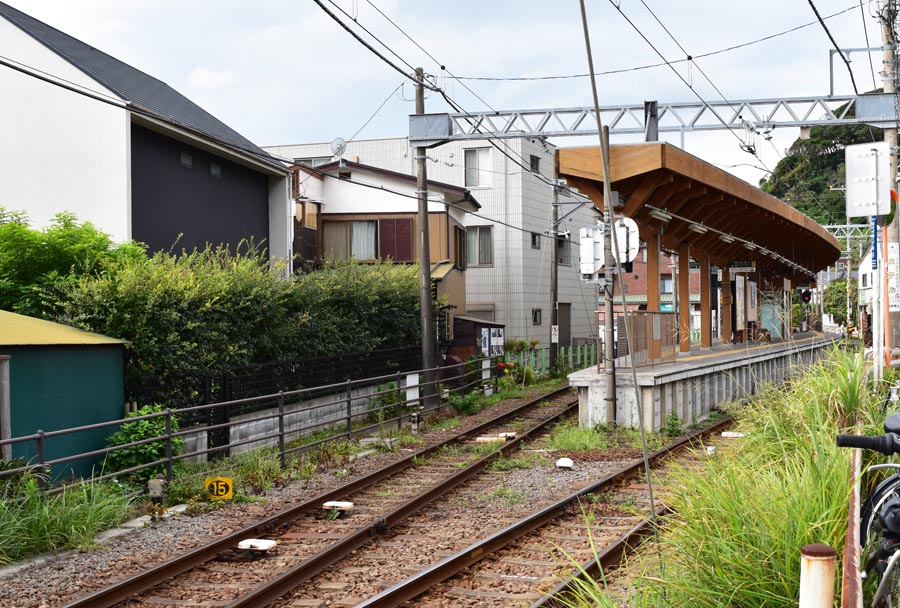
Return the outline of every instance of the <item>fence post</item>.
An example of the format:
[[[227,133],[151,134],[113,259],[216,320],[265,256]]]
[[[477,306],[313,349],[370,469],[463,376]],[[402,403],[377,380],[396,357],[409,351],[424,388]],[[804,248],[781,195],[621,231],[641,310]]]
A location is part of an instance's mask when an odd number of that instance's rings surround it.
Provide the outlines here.
[[[45,434],[43,430],[37,430],[36,435],[37,435],[36,444],[36,454],[39,470],[39,474],[37,478],[38,487],[43,490],[46,486],[46,482],[45,475],[46,471],[45,464],[45,457],[44,446]]]
[[[348,439],[352,438],[352,380],[347,378],[346,395],[347,419],[347,433]]]
[[[166,408],[165,413],[165,427],[166,443],[165,450],[166,462],[165,466],[166,472],[166,482],[171,484],[172,478],[172,459],[173,455],[172,428],[172,411],[170,408]]]
[[[282,469],[286,469],[285,446],[285,435],[284,412],[284,393],[280,390],[278,394],[278,430],[279,434],[278,441],[280,465]]]
[[[401,386],[401,374],[399,370],[396,373],[395,378],[397,402],[396,410],[397,414],[398,431],[402,429],[403,425],[402,422],[403,402]]]
[[[828,545],[820,544],[811,544],[801,547],[801,558],[799,604],[799,608],[830,608],[833,604],[835,571],[837,551]]]

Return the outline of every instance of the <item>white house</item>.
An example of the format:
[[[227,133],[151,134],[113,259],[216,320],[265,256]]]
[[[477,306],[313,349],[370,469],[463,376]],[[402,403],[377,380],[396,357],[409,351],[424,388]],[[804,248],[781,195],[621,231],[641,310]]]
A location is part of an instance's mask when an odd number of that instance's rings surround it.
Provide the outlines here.
[[[428,178],[467,189],[477,198],[483,208],[465,216],[467,268],[466,272],[466,315],[506,324],[506,338],[537,339],[546,344],[550,339],[550,276],[551,186],[531,172],[536,172],[548,179],[552,174],[553,146],[523,137],[496,143],[509,157],[485,140],[448,143],[428,150]],[[582,282],[579,272],[577,238],[580,227],[596,223],[591,204],[576,208],[581,199],[562,196],[559,217],[575,210],[558,228],[572,237],[560,240],[559,295],[560,343],[566,344],[594,338],[597,285]],[[416,175],[415,159],[407,138],[390,138],[348,142],[344,156],[348,160],[408,175]],[[321,166],[334,160],[329,143],[268,146],[268,151],[310,166]]]
[[[164,83],[0,1],[0,134],[0,204],[11,210],[26,210],[34,226],[45,227],[59,211],[72,211],[83,221],[90,221],[118,241],[132,239],[146,243],[151,250],[184,249],[224,243],[236,247],[244,238],[266,243],[271,257],[291,260],[292,220],[288,169],[269,159],[264,151]]]

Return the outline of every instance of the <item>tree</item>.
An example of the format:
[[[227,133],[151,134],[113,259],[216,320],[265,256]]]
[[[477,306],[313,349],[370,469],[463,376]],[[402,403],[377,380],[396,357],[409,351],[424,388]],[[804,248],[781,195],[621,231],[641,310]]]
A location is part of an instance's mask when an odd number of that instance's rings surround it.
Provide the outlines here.
[[[97,275],[108,262],[124,258],[140,259],[145,257],[143,247],[133,242],[115,246],[108,235],[89,223],[78,223],[74,214],[66,212],[58,213],[50,226],[42,230],[30,229],[27,215],[21,211],[8,211],[0,206],[0,308],[42,317],[41,291],[74,280],[81,275]]]
[[[830,283],[825,290],[823,304],[824,312],[832,314],[835,322],[840,325],[848,325],[847,315],[848,305],[848,281],[845,279],[838,279]],[[848,324],[855,324],[855,302],[858,300],[856,284],[851,282],[849,285],[849,297],[851,316]]]
[[[843,192],[831,189],[843,185],[845,181],[844,149],[849,145],[883,140],[882,130],[864,125],[825,125],[811,128],[809,139],[797,139],[791,146],[784,157],[776,166],[772,174],[760,181],[760,188],[784,201],[821,224],[842,224],[845,220],[845,198]]]

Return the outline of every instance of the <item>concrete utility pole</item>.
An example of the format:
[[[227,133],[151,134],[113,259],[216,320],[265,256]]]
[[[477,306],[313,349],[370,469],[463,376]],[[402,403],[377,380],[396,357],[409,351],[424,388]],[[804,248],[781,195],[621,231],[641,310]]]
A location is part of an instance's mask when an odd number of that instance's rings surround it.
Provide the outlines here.
[[[433,383],[431,370],[435,367],[435,340],[433,306],[431,294],[431,277],[429,240],[426,147],[416,147],[418,212],[418,256],[419,264],[422,355],[422,367],[425,371],[423,380],[424,388],[424,397],[427,405],[437,388]],[[422,68],[416,68],[416,91],[415,112],[419,115],[424,114],[424,74]]]
[[[896,95],[895,45],[891,16],[895,14],[896,0],[878,1],[879,14],[882,18],[882,28],[884,45],[883,49],[883,90],[885,94]],[[898,137],[896,122],[893,127],[884,128],[884,141],[888,142],[890,149],[889,160],[890,174],[889,181],[891,188],[897,188],[897,176],[898,170],[896,149]],[[896,348],[900,343],[900,312],[889,312],[889,323],[884,332],[889,344]],[[894,218],[887,230],[887,244],[900,243],[900,224],[898,220],[899,213],[895,213]],[[887,302],[889,296],[885,293],[882,301]],[[890,256],[886,256],[883,263],[887,263]],[[897,108],[897,100],[894,103],[895,113]]]
[[[558,233],[557,229],[559,196],[558,191],[558,151],[554,148],[553,157],[553,169],[554,181],[552,187],[550,240],[551,238],[551,274],[550,278],[551,288],[551,338],[549,354],[549,365],[551,369],[555,368],[558,357],[558,332],[554,342],[554,328],[558,328]]]

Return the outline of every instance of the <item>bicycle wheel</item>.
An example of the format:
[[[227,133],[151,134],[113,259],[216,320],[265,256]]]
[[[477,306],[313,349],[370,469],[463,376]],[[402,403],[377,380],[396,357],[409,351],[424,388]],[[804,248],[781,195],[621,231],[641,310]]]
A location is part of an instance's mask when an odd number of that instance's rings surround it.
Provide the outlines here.
[[[884,480],[867,496],[860,509],[860,545],[864,547],[869,544],[873,535],[875,535],[874,525],[878,514],[885,502],[892,497],[900,497],[900,474],[894,474]]]

